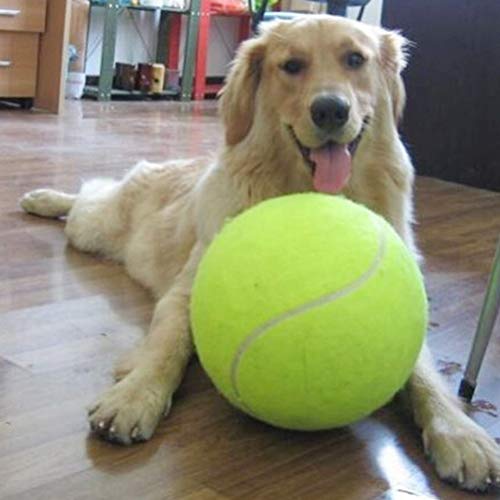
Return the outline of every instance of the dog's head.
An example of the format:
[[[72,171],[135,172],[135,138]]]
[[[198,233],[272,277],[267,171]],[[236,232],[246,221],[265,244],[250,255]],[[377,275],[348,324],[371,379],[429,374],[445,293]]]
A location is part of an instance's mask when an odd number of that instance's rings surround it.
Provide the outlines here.
[[[266,123],[273,120],[302,157],[306,166],[313,171],[316,190],[338,192],[345,186],[350,174],[351,156],[375,113],[382,97],[390,108],[390,120],[398,121],[404,105],[404,91],[400,74],[406,63],[404,51],[405,41],[399,34],[339,17],[322,15],[307,16],[294,20],[268,23],[259,36],[242,44],[222,92],[221,111],[225,126],[227,145],[232,146],[244,140],[253,128],[261,126],[256,117],[265,117]]]

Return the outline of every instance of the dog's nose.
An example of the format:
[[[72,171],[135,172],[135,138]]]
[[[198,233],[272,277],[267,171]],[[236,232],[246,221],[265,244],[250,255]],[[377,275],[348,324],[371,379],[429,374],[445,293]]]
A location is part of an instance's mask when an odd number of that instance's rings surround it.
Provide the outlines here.
[[[327,94],[316,97],[312,103],[310,110],[312,119],[315,125],[323,131],[332,131],[343,126],[347,121],[349,116],[350,106],[349,102],[343,97],[333,94]]]

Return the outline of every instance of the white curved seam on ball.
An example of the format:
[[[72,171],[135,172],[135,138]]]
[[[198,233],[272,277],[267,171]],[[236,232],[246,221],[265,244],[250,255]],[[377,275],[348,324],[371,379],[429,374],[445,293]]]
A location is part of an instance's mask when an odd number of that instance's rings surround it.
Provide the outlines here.
[[[241,360],[243,356],[253,342],[263,335],[270,329],[282,322],[307,312],[313,309],[327,304],[345,296],[356,290],[370,279],[374,275],[383,259],[386,251],[386,236],[377,220],[380,230],[380,244],[376,255],[370,267],[367,271],[354,281],[341,289],[323,296],[319,298],[283,313],[253,330],[243,341],[238,348],[232,363],[230,375],[231,385],[235,395],[242,403],[237,385],[237,374]]]

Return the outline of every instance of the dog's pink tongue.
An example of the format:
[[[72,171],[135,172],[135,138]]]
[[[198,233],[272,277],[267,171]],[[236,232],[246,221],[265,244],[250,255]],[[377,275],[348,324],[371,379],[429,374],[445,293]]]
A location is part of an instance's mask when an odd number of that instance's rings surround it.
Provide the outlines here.
[[[315,189],[320,192],[336,194],[341,191],[345,186],[350,177],[351,167],[351,155],[346,145],[330,144],[321,148],[311,150],[310,158],[316,164],[313,182]]]

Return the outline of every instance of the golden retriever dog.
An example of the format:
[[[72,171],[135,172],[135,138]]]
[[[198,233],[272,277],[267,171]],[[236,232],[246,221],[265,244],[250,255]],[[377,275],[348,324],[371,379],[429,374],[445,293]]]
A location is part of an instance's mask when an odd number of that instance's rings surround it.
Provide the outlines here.
[[[190,289],[201,256],[226,219],[263,200],[277,196],[314,190],[334,194],[341,193],[385,216],[417,257],[411,224],[413,171],[412,163],[398,135],[397,126],[406,99],[400,74],[405,65],[405,39],[398,34],[342,18],[321,15],[267,24],[259,36],[241,44],[221,96],[220,109],[225,129],[225,144],[215,164],[197,160],[171,161],[161,164],[141,162],[121,180],[97,179],[84,183],[77,196],[47,189],[27,193],[20,202],[25,211],[46,217],[67,217],[65,231],[73,247],[121,261],[130,275],[153,292],[157,302],[149,333],[142,344],[116,367],[117,383],[104,393],[89,410],[90,428],[107,440],[126,444],[149,439],[170,406],[193,350],[189,324]],[[442,478],[455,481],[466,489],[482,489],[500,478],[500,453],[495,441],[462,411],[461,405],[437,374],[424,347],[406,389],[416,424],[421,428],[424,447]]]

